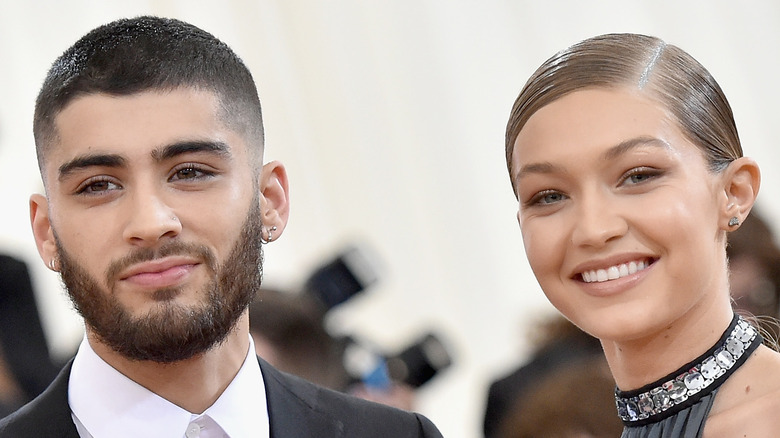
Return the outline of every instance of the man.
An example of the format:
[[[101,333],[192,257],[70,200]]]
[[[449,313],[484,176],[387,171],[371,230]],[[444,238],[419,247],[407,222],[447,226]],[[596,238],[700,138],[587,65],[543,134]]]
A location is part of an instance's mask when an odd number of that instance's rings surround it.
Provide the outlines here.
[[[198,28],[176,20],[142,17],[114,22],[91,31],[54,62],[37,99],[33,130],[46,196],[32,195],[30,203],[33,230],[41,258],[52,270],[59,271],[71,299],[85,321],[86,335],[76,356],[42,395],[0,423],[0,437],[334,437],[437,437],[441,435],[425,417],[345,396],[281,373],[252,354],[247,307],[260,286],[263,243],[279,239],[288,219],[288,186],[284,167],[276,161],[262,165],[263,135],[260,105],[252,76],[240,60],[225,44]]]

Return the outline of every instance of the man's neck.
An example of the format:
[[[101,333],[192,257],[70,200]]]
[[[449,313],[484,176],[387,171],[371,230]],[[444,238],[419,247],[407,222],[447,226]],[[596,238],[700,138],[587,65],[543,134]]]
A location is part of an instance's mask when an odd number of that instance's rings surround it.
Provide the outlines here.
[[[245,313],[224,341],[205,353],[183,361],[165,364],[156,362],[132,360],[121,355],[100,342],[94,334],[87,330],[87,337],[91,346],[98,356],[118,371],[150,391],[192,413],[198,414],[203,412],[217,400],[237,374],[248,354],[249,344],[248,318]]]

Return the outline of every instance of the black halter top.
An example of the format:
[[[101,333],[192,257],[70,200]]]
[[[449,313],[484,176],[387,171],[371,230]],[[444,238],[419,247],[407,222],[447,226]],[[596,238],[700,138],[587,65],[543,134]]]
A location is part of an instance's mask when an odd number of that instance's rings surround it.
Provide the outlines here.
[[[622,391],[616,388],[615,395],[618,413],[625,426],[622,438],[677,437],[699,437],[718,388],[735,370],[739,368],[762,342],[762,338],[758,330],[741,317],[736,314],[731,323],[716,344],[702,355],[662,379],[632,391]]]

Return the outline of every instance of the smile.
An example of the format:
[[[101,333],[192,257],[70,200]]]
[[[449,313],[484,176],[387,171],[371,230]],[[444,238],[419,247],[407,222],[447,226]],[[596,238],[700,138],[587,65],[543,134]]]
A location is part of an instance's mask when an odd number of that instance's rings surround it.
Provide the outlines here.
[[[646,269],[653,261],[646,259],[645,260],[633,261],[617,265],[602,269],[593,270],[582,272],[582,280],[587,283],[602,282],[613,280],[632,275],[639,271]]]

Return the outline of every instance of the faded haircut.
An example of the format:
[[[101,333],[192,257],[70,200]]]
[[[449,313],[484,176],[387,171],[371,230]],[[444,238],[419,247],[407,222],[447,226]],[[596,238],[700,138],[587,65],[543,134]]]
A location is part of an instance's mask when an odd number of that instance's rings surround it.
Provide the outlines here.
[[[58,140],[55,118],[68,104],[78,97],[99,93],[117,96],[125,96],[146,91],[171,91],[178,88],[189,87],[214,93],[219,101],[222,121],[229,128],[242,135],[251,151],[250,156],[261,160],[263,145],[263,126],[261,108],[256,86],[248,69],[240,58],[224,43],[211,34],[193,25],[174,19],[146,16],[129,19],[121,19],[101,26],[89,32],[57,58],[48,72],[36,101],[33,126],[39,168],[42,172],[46,154]],[[262,163],[256,163],[258,169]]]

